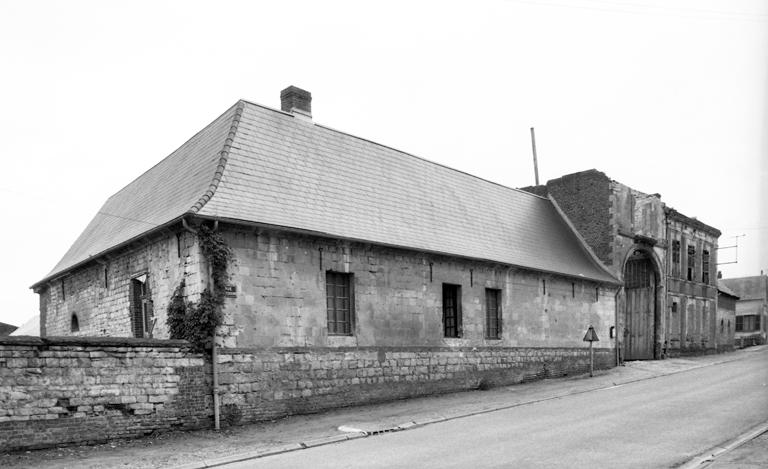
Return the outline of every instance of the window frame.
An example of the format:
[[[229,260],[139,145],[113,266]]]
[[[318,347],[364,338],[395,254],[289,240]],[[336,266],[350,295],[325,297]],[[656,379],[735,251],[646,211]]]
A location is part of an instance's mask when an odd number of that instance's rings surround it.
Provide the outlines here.
[[[702,283],[709,285],[710,283],[710,251],[707,249],[702,249],[702,273],[701,278]]]
[[[461,300],[461,286],[456,284],[442,283],[442,312],[443,338],[461,338],[463,335],[463,328]]]
[[[131,278],[129,290],[129,306],[131,321],[131,327],[134,338],[152,338],[152,333],[154,326],[154,316],[153,305],[149,283],[149,276],[147,273]]]
[[[495,288],[486,288],[485,291],[486,298],[485,305],[485,338],[489,340],[501,340],[503,331],[502,308],[502,290]]]
[[[687,272],[686,279],[689,281],[694,281],[695,277],[696,251],[696,247],[692,244],[688,244],[687,249]]]
[[[351,273],[327,270],[325,275],[326,289],[326,325],[329,336],[353,336],[355,329],[355,307],[354,284],[354,274]],[[343,307],[343,300],[346,300],[346,308]],[[346,296],[342,296],[345,291]],[[341,301],[342,306],[339,306]]]

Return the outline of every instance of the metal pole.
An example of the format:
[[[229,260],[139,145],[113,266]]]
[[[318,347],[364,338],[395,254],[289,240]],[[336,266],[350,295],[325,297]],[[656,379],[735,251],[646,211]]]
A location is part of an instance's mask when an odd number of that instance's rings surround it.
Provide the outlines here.
[[[532,126],[530,129],[531,135],[533,155],[534,168],[535,176],[535,185],[538,186],[539,184],[539,178],[537,160],[536,146],[535,139],[535,134],[534,129]]]
[[[593,377],[593,364],[594,360],[593,353],[593,343],[594,342],[590,341],[590,377]]]

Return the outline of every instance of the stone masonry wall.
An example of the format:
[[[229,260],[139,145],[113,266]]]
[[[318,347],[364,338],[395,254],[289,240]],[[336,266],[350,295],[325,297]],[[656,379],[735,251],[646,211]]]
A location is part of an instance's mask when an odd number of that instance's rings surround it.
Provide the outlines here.
[[[146,274],[155,317],[157,321],[152,336],[158,338],[169,338],[165,317],[169,298],[183,277],[186,281],[187,291],[192,298],[201,291],[202,279],[199,273],[201,269],[196,237],[189,232],[181,231],[176,235],[168,235],[144,244],[138,244],[111,255],[109,259],[101,259],[101,263],[93,262],[72,271],[69,275],[49,282],[40,292],[42,335],[61,336],[99,336],[132,337],[130,303],[130,280]],[[77,315],[80,331],[71,331],[72,315]]]
[[[234,229],[221,223],[219,228],[234,251],[235,259],[230,269],[233,293],[227,297],[224,312],[224,326],[220,328],[221,345],[228,348],[327,347],[580,347],[587,328],[593,325],[605,348],[613,346],[608,334],[615,321],[615,286],[487,262],[460,259],[408,250],[262,229]],[[351,274],[354,321],[352,334],[334,335],[327,333],[326,274],[329,270]],[[445,337],[443,326],[443,289],[445,284],[458,285],[462,317],[460,338]],[[490,339],[486,333],[486,289],[498,289],[501,308],[501,335]]]
[[[316,412],[325,409],[483,387],[487,385],[502,385],[587,372],[589,368],[589,349],[586,344],[580,348],[457,348],[403,347],[327,348],[236,349],[222,350],[219,356],[222,412],[222,421],[233,424],[263,420],[291,414]],[[608,368],[615,365],[613,349],[595,348],[595,369]]]
[[[205,363],[202,355],[190,352],[186,342],[137,339],[93,338],[36,338],[23,336],[0,338],[0,450],[25,449],[67,444],[103,442],[115,438],[131,438],[158,431],[209,427],[212,421],[210,365]]]

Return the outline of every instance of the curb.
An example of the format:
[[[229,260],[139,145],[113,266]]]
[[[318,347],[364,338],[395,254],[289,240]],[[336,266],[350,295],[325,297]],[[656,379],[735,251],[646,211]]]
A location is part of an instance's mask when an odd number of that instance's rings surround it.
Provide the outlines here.
[[[764,422],[740,435],[723,446],[716,446],[695,457],[689,461],[678,467],[678,469],[703,469],[716,461],[716,459],[724,454],[733,450],[768,431],[768,422]]]
[[[601,390],[605,390],[641,381],[648,380],[730,362],[739,359],[735,358],[728,360],[723,360],[683,369],[623,381],[619,380],[608,385],[600,386],[522,402],[450,416],[440,416],[420,421],[411,421],[392,427],[368,431],[362,431],[329,436],[290,444],[241,453],[209,460],[204,460],[173,467],[173,469],[203,469],[306,449],[389,433],[414,429],[429,425],[513,408]],[[679,469],[701,469],[706,466],[700,465],[710,463],[718,456],[758,436],[768,430],[768,422],[745,433],[723,448],[717,447],[710,450],[679,467]]]

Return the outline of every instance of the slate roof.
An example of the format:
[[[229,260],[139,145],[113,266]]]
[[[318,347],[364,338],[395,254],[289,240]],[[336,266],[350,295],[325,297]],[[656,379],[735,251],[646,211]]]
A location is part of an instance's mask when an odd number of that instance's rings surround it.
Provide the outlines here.
[[[39,284],[156,228],[178,222],[182,216],[191,214],[235,222],[251,222],[355,240],[485,260],[611,283],[619,282],[593,258],[548,199],[505,187],[379,144],[319,125],[288,113],[241,100],[177,150],[113,196],[106,203],[54,269]]]
[[[717,281],[717,285],[718,291],[725,294],[733,297],[739,300],[739,296],[725,284],[722,280],[723,279],[718,279]]]

